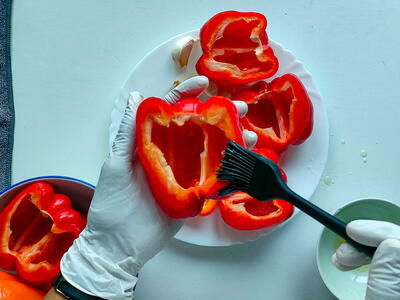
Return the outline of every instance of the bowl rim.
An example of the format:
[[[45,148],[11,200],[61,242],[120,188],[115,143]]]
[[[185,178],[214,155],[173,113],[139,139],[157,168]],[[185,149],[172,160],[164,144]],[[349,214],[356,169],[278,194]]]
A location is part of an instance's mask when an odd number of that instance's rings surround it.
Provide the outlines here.
[[[320,251],[321,241],[323,233],[326,228],[324,227],[323,227],[320,232],[316,247],[316,252],[315,256],[317,264],[318,271],[323,282],[330,292],[336,297],[337,297],[336,293],[333,290],[330,285],[325,281],[325,277],[322,275],[321,271],[321,267],[319,259],[319,255]],[[333,214],[334,215],[338,214],[341,211],[349,206],[355,204],[353,203],[361,202],[369,200],[376,200],[381,202],[385,202],[396,206],[400,208],[400,205],[389,200],[375,197],[363,197],[365,198],[360,198],[350,201],[343,205],[338,208]]]
[[[21,181],[11,185],[7,187],[0,191],[0,196],[1,196],[7,192],[17,187],[26,183],[38,180],[55,179],[59,179],[76,182],[84,185],[94,190],[95,190],[96,187],[90,183],[87,182],[83,180],[67,176],[54,175],[50,175],[48,176],[40,176],[27,179]]]

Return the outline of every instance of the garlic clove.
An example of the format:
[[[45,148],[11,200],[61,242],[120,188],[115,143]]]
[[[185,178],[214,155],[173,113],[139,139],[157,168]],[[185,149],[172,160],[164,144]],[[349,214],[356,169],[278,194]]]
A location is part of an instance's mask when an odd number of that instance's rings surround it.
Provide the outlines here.
[[[182,38],[176,43],[176,44],[172,52],[172,57],[175,62],[178,66],[178,67],[182,69],[186,67],[188,63],[189,57],[194,45],[198,40],[199,39],[196,39],[191,36],[187,36]]]

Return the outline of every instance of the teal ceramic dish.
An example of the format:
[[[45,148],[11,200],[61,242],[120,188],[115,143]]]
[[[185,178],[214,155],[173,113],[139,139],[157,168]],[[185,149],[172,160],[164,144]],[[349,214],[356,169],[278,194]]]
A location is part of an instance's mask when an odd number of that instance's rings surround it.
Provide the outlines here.
[[[338,299],[345,300],[364,300],[368,275],[369,266],[363,266],[355,270],[344,272],[338,270],[331,264],[331,257],[337,248],[344,240],[339,237],[326,228],[322,232],[318,243],[317,256],[317,262],[319,271],[324,282],[327,287]],[[400,225],[400,207],[393,203],[385,200],[375,199],[359,199],[347,204],[336,212],[335,216],[346,222],[358,219],[370,219],[388,221]]]

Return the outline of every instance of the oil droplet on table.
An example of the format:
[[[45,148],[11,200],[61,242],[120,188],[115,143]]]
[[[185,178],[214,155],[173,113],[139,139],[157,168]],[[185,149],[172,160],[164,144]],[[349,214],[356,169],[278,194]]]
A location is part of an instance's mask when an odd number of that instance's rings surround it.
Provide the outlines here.
[[[326,176],[323,178],[323,182],[324,184],[329,186],[329,185],[333,184],[334,181],[333,180],[330,176]]]
[[[363,158],[365,158],[369,155],[368,154],[366,150],[361,150],[360,152],[360,156]]]

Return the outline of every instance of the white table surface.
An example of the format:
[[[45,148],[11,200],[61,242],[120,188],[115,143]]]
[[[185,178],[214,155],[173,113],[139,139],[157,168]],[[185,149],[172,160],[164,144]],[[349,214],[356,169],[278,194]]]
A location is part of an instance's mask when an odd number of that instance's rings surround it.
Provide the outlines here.
[[[398,195],[400,96],[400,7],[397,0],[340,1],[283,1],[227,0],[221,1],[77,0],[61,1],[39,0],[14,0],[12,52],[16,117],[15,144],[13,159],[13,182],[36,176],[53,174],[77,177],[95,184],[103,160],[106,156],[109,120],[114,99],[135,64],[150,50],[171,36],[199,27],[216,12],[225,10],[258,11],[267,15],[269,36],[295,53],[313,75],[328,109],[331,137],[330,151],[324,175],[333,178],[334,183],[328,187],[322,182],[311,200],[331,212],[345,203],[356,198],[372,196],[384,198],[400,203]],[[169,299],[180,300],[210,299],[251,300],[256,299],[293,300],[336,299],[324,285],[318,273],[314,250],[322,226],[300,213],[284,228],[254,242],[231,247],[209,248],[193,246],[174,240],[158,255],[143,268],[137,288],[137,299]],[[367,163],[360,156],[360,150],[368,151]]]

